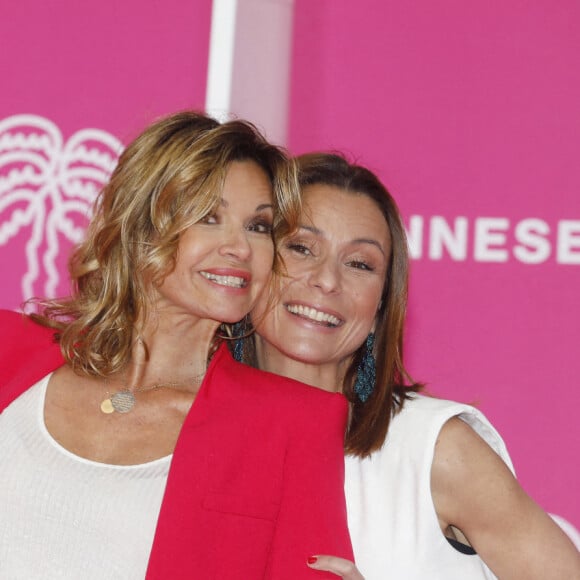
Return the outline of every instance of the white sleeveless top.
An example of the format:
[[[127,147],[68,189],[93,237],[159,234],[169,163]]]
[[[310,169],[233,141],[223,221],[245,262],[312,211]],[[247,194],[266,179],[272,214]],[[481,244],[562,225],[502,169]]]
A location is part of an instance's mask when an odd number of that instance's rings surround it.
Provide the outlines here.
[[[19,397],[0,414],[0,578],[8,580],[142,580],[145,575],[170,463],[171,456],[140,465],[124,466],[102,464],[76,456],[59,445],[46,430],[44,419],[44,401],[49,375]]]
[[[461,553],[451,546],[442,534],[431,496],[430,477],[435,445],[440,429],[450,418],[457,416],[471,426],[502,458],[513,472],[513,467],[502,439],[486,418],[474,408],[463,404],[417,395],[405,403],[402,411],[393,417],[384,447],[363,460],[351,457],[346,457],[346,493],[349,525],[357,566],[366,580],[451,580],[492,579],[496,578],[478,556]]]

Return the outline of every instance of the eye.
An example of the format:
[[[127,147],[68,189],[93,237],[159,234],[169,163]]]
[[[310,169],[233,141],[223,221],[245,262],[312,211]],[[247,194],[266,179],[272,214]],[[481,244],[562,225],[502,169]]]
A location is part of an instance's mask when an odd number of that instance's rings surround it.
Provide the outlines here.
[[[216,213],[210,213],[203,217],[200,221],[200,223],[209,224],[217,224],[218,222],[218,217]]]
[[[369,271],[373,271],[376,269],[375,268],[366,262],[361,260],[354,260],[354,259],[347,262],[346,265],[353,268],[361,270]]]
[[[260,217],[253,220],[249,224],[247,229],[250,231],[262,234],[271,234],[273,228],[271,220],[264,218]]]
[[[290,251],[298,254],[307,255],[311,255],[312,253],[309,247],[302,243],[297,241],[289,241],[285,244],[285,248]]]

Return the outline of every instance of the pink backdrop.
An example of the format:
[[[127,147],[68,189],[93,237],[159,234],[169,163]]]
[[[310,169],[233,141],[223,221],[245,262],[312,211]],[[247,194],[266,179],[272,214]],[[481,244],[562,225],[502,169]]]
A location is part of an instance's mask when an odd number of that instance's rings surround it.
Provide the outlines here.
[[[289,148],[294,152],[325,148],[343,149],[377,171],[398,199],[410,231],[414,255],[407,353],[412,373],[436,394],[479,404],[505,436],[523,485],[546,509],[561,514],[580,527],[579,472],[580,438],[577,425],[580,328],[580,168],[577,145],[580,132],[579,5],[575,0],[465,2],[461,0],[398,2],[371,0],[359,5],[345,0],[296,0]],[[0,291],[0,307],[17,308],[22,299],[24,277],[31,293],[43,293],[55,280],[53,265],[62,274],[65,253],[81,231],[77,227],[118,148],[155,116],[185,107],[204,107],[211,0],[169,0],[162,2],[41,3],[23,0],[6,4],[0,23],[2,88],[0,102],[0,198],[0,264],[4,283]],[[22,171],[26,160],[33,164],[44,185]],[[24,128],[20,113],[38,116]],[[61,279],[55,290],[67,291]]]
[[[4,283],[0,296],[0,307],[17,308],[25,295],[68,291],[64,275],[55,283],[58,271],[63,272],[68,250],[81,233],[83,219],[118,150],[119,140],[126,143],[156,116],[188,107],[202,109],[204,105],[211,8],[211,0],[171,0],[149,2],[105,0],[88,4],[72,0],[54,2],[20,1],[5,3],[0,21],[0,72],[2,89],[0,95],[0,261]],[[25,162],[33,164],[36,179],[21,174]],[[33,119],[13,118],[23,114],[41,117]]]
[[[422,256],[413,261],[407,351],[411,372],[438,395],[479,404],[505,437],[524,487],[546,508],[580,525],[580,436],[578,426],[580,402],[580,166],[578,158],[580,85],[580,4],[575,0],[465,2],[461,0],[398,2],[371,0],[355,4],[348,0],[297,0],[289,146],[296,152],[319,148],[342,148],[378,172],[399,202],[407,224],[423,222],[423,244],[413,235],[415,253]],[[452,255],[438,242],[447,224],[457,235]],[[502,218],[488,224],[481,218]],[[466,227],[464,239],[456,233]]]

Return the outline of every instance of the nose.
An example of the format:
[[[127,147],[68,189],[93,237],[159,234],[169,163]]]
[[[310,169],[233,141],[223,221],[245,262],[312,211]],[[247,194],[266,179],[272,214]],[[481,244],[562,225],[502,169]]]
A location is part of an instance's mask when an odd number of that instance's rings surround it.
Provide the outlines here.
[[[220,247],[220,255],[233,258],[239,261],[248,261],[250,258],[252,253],[252,249],[245,229],[230,227],[224,233],[224,240]]]
[[[334,260],[327,258],[319,261],[312,267],[309,280],[311,286],[318,288],[325,294],[332,294],[340,291],[341,287],[340,265]]]

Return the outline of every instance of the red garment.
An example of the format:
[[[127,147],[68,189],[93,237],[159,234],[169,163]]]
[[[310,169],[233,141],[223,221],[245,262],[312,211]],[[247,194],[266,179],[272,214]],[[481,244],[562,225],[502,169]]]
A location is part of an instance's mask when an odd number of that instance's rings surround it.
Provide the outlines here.
[[[332,574],[313,571],[306,566],[307,556],[326,552],[353,560],[346,522],[346,510],[343,492],[343,440],[347,409],[344,396],[328,393],[279,376],[259,371],[234,362],[223,344],[214,356],[200,390],[184,423],[174,452],[147,572],[147,580],[162,580],[190,578],[227,580],[337,578]],[[53,331],[37,325],[16,313],[0,311],[0,327],[4,342],[0,363],[0,412],[34,383],[63,363],[59,347],[52,339]]]

